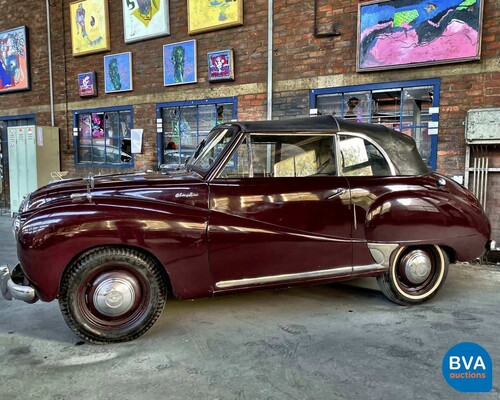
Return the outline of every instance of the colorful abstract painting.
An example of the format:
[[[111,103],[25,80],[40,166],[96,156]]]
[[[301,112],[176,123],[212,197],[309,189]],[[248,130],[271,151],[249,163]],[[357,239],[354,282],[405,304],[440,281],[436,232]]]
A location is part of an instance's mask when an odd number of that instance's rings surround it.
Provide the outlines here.
[[[108,0],[82,0],[70,3],[70,18],[72,45],[72,50],[73,56],[78,56],[98,52],[105,51],[110,49],[108,17]]]
[[[243,0],[187,0],[188,10],[188,32],[190,35],[213,30],[222,29],[243,24]]]
[[[80,97],[92,97],[97,96],[97,84],[94,71],[90,71],[92,72],[87,72],[78,74],[78,83],[79,93]]]
[[[480,58],[482,10],[482,0],[440,0],[432,1],[410,0],[394,0],[359,4],[357,70],[362,71],[421,66],[427,64],[458,62]]]
[[[221,81],[234,80],[234,61],[233,52],[232,48],[227,50],[223,50],[208,53],[208,77],[209,81]]]
[[[129,91],[133,89],[132,74],[132,57],[130,52],[122,53],[110,55],[104,57],[104,71],[105,93],[109,93]]]
[[[193,83],[197,82],[196,44],[196,40],[191,40],[189,41],[179,42],[163,46],[164,86]]]
[[[31,89],[30,88],[29,53],[28,44],[27,29],[24,25],[10,30],[0,32],[0,94],[4,93]]]
[[[168,0],[122,0],[123,11],[124,39],[126,43],[134,42],[160,36],[167,35],[170,33],[169,18],[169,4]]]

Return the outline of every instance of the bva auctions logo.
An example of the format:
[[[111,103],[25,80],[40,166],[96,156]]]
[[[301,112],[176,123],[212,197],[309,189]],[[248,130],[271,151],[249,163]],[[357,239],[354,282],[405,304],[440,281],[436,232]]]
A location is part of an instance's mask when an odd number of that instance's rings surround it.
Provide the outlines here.
[[[493,382],[492,378],[493,374],[491,357],[485,349],[476,343],[468,342],[463,342],[454,346],[445,354],[442,364],[442,370],[444,378],[451,387],[462,392],[488,392],[492,390]]]

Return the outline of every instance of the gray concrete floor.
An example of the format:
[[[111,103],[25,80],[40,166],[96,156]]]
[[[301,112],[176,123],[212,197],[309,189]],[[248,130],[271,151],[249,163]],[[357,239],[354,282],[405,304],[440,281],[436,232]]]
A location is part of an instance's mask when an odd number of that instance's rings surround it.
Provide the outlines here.
[[[446,285],[433,301],[420,306],[402,307],[388,302],[380,292],[346,285],[326,285],[285,290],[235,295],[192,301],[169,300],[162,316],[155,326],[141,338],[129,343],[101,346],[83,343],[65,325],[56,302],[29,305],[19,301],[0,301],[0,399],[252,399],[500,399],[500,311],[500,267],[459,264],[451,266]],[[466,394],[458,392],[447,385],[441,373],[442,358],[450,347],[462,341],[476,342],[488,350],[493,360],[494,372],[494,390],[486,394]],[[14,263],[16,259],[9,218],[3,215],[0,219],[0,262]]]

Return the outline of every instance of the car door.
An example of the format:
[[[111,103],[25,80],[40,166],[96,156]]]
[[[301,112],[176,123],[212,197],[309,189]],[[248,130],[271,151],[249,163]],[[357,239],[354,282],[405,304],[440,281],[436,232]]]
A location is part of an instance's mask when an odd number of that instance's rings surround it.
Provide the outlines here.
[[[317,280],[350,275],[352,270],[352,257],[351,234],[353,216],[347,179],[336,174],[335,135],[303,134],[291,133],[287,134],[270,134],[248,135],[216,176],[210,183],[210,212],[208,233],[210,261],[215,290],[221,290],[307,280]]]

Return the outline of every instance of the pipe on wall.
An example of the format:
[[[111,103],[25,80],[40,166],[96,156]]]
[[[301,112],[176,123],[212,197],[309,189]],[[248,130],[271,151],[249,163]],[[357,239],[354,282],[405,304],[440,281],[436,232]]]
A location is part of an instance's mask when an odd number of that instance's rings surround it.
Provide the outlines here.
[[[51,126],[53,127],[55,126],[54,103],[53,77],[52,68],[52,61],[51,38],[51,34],[50,11],[50,7],[49,0],[46,0],[46,10],[47,24],[48,58],[49,75],[50,95],[50,99],[51,121]]]
[[[273,0],[268,0],[268,60],[267,83],[267,120],[271,120],[272,118],[273,87]]]

